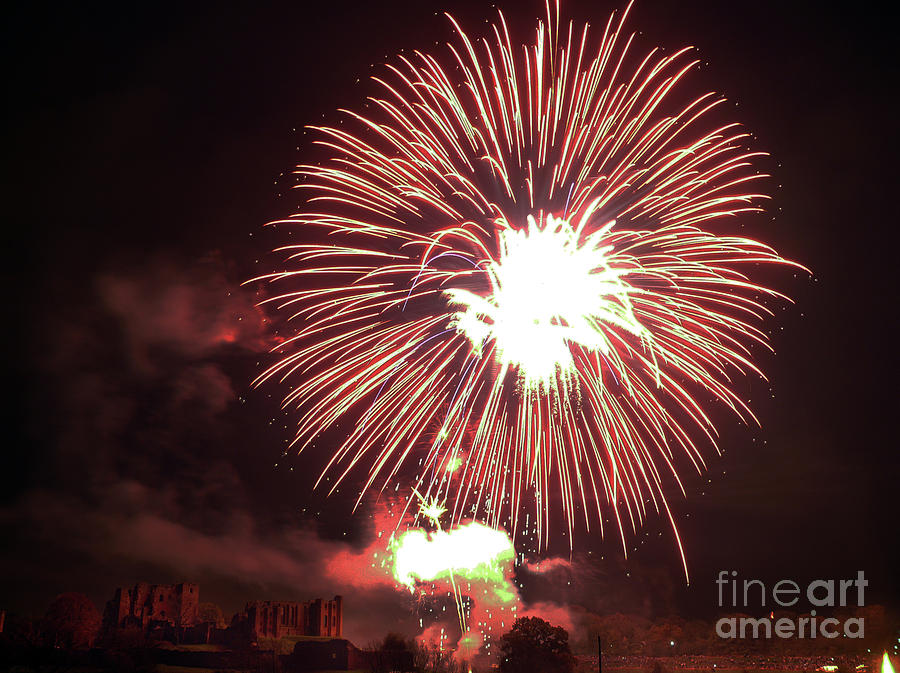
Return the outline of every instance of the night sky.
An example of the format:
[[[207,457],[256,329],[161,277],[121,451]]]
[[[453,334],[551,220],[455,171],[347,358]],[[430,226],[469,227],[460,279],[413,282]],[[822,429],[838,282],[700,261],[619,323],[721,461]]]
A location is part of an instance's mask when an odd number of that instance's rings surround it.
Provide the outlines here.
[[[294,213],[299,203],[290,173],[309,147],[303,125],[336,119],[333,110],[361,103],[371,68],[402,49],[432,49],[452,35],[441,11],[451,10],[474,35],[495,15],[490,3],[385,2],[356,4],[338,0],[221,7],[79,3],[55,8],[31,3],[8,9],[1,25],[4,73],[5,292],[8,299],[7,422],[0,474],[0,609],[39,615],[61,590],[85,591],[101,608],[117,585],[192,580],[229,615],[249,599],[346,596],[347,634],[362,644],[392,628],[415,633],[417,620],[404,596],[385,586],[363,586],[325,573],[325,560],[358,552],[372,539],[369,508],[351,517],[349,500],[309,494],[322,454],[282,460],[292,421],[279,411],[279,387],[250,388],[280,325],[256,306],[254,290],[239,283],[267,270],[278,236],[262,224]],[[897,541],[898,459],[896,439],[896,106],[894,37],[882,8],[861,3],[830,9],[823,3],[640,0],[630,19],[644,45],[696,46],[706,66],[692,77],[694,88],[719,91],[738,104],[734,115],[755,134],[754,147],[771,152],[772,221],[762,220],[754,234],[815,272],[778,275],[777,287],[795,300],[767,323],[777,354],[759,358],[771,381],[738,382],[763,423],[760,430],[717,415],[725,455],[710,458],[708,474],[686,476],[687,499],[673,498],[693,580],[688,588],[665,521],[651,520],[626,563],[613,540],[582,539],[575,583],[533,580],[523,592],[527,600],[555,600],[597,611],[715,615],[715,573],[725,568],[765,580],[869,577],[869,600],[900,608]],[[541,3],[502,3],[516,36],[529,39]],[[563,5],[570,17],[600,25],[618,4],[578,1]]]

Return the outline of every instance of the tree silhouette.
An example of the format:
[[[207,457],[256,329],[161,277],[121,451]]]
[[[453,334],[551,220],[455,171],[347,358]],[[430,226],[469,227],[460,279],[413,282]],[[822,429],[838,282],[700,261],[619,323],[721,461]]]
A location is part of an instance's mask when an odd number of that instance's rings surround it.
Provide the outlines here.
[[[81,648],[90,647],[96,638],[100,628],[101,618],[100,613],[88,597],[80,593],[70,592],[59,595],[49,607],[42,623],[42,631],[48,643],[56,647],[75,648]]]
[[[561,627],[555,627],[544,620],[536,617],[524,617],[516,620],[511,630],[502,636],[499,641],[500,653],[500,672],[505,673],[532,673],[536,671],[543,673],[571,673],[574,669],[574,659],[569,648],[568,633]]]
[[[199,603],[198,610],[198,617],[200,622],[210,622],[214,624],[216,628],[222,629],[225,628],[225,621],[223,613],[220,607],[214,603],[208,602]]]
[[[396,633],[388,633],[382,642],[373,644],[370,648],[369,653],[370,670],[374,673],[385,673],[399,671],[412,671],[414,667],[413,645],[408,643],[403,636]]]
[[[415,670],[421,673],[465,673],[470,670],[464,661],[456,659],[452,650],[442,648],[438,643],[433,641],[427,642],[413,641],[412,645],[413,651],[413,661]]]

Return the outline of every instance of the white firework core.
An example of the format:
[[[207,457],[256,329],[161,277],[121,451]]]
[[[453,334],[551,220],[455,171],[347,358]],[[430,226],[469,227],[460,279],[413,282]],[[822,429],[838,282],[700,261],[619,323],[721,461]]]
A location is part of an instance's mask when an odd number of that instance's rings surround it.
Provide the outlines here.
[[[489,262],[484,270],[490,282],[490,291],[485,297],[464,289],[445,290],[451,305],[461,307],[454,315],[453,323],[458,331],[470,340],[475,351],[481,354],[486,343],[493,340],[497,359],[505,366],[515,367],[527,388],[550,384],[560,377],[565,380],[577,374],[571,345],[606,354],[611,350],[610,330],[618,328],[644,340],[649,340],[649,334],[636,318],[630,296],[641,291],[626,282],[625,276],[632,270],[624,261],[617,265],[612,246],[606,240],[615,220],[586,236],[566,220],[548,215],[543,223],[528,216],[527,227],[518,230],[506,229],[499,232],[499,254],[497,259]]]

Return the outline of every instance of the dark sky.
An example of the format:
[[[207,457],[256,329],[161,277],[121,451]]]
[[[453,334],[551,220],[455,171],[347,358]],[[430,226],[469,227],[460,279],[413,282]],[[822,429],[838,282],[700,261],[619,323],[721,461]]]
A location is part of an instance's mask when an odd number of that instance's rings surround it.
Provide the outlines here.
[[[297,203],[289,173],[305,151],[302,128],[361,100],[360,78],[399,49],[428,48],[451,35],[442,10],[452,10],[473,33],[494,14],[490,3],[445,4],[417,1],[354,4],[336,0],[222,7],[82,3],[57,7],[27,3],[7,10],[2,25],[4,76],[5,288],[11,303],[7,382],[9,416],[0,472],[0,608],[39,614],[61,590],[84,591],[100,605],[122,583],[187,579],[200,582],[202,595],[232,611],[251,598],[306,598],[354,590],[323,575],[320,558],[366,545],[370,531],[366,512],[351,518],[347,502],[308,495],[317,456],[280,461],[290,422],[279,410],[277,388],[250,389],[274,329],[241,282],[265,268],[268,251],[278,242],[261,224],[293,213]],[[815,273],[779,279],[779,287],[797,301],[769,323],[777,354],[761,361],[772,382],[740,382],[764,423],[761,430],[721,421],[723,457],[711,459],[709,475],[687,478],[688,499],[674,501],[694,582],[684,588],[680,566],[662,522],[653,521],[626,565],[611,544],[586,541],[608,558],[587,573],[592,588],[578,593],[588,610],[714,612],[714,573],[723,568],[770,580],[853,577],[861,569],[870,579],[871,601],[900,607],[897,546],[896,343],[896,57],[884,7],[855,4],[641,0],[631,18],[646,44],[695,45],[708,63],[694,85],[721,91],[737,104],[736,115],[774,157],[774,218],[757,235]],[[412,629],[410,607],[390,589],[366,589],[355,609],[381,611],[385,624]],[[540,3],[501,3],[515,31],[528,36]],[[601,24],[617,4],[577,1],[563,7],[575,18]],[[549,589],[536,583],[525,592],[537,601]],[[375,637],[357,617],[355,638]]]

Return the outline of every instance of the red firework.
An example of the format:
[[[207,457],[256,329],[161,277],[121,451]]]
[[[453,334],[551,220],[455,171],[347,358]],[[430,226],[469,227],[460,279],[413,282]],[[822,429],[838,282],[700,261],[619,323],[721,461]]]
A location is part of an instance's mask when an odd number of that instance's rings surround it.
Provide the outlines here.
[[[282,356],[259,379],[278,378],[291,386],[283,405],[300,410],[295,447],[301,450],[343,418],[354,422],[324,469],[339,484],[356,465],[367,473],[360,493],[397,484],[409,465],[417,472],[408,492],[447,509],[454,522],[471,517],[516,531],[525,502],[533,502],[537,536],[545,545],[549,515],[559,505],[571,531],[579,517],[588,528],[611,512],[624,543],[626,529],[638,527],[651,508],[673,520],[663,491],[667,481],[681,486],[676,464],[680,453],[700,471],[705,463],[695,435],[714,448],[716,432],[701,400],[714,398],[745,420],[754,416],[732,389],[734,375],[760,372],[751,360],[750,344],[765,344],[763,299],[782,296],[747,276],[758,263],[791,264],[761,242],[721,233],[721,220],[760,210],[758,153],[746,149],[747,133],[734,123],[715,123],[724,99],[711,93],[685,99],[681,93],[696,62],[687,48],[665,57],[657,48],[636,59],[631,36],[622,32],[627,9],[596,37],[586,27],[560,26],[557,7],[549,7],[532,43],[515,46],[502,13],[487,38],[473,41],[451,17],[457,35],[445,62],[421,51],[388,65],[370,115],[344,110],[346,125],[314,128],[330,159],[298,168],[308,199],[303,211],[280,223],[316,231],[314,243],[285,246],[287,268],[262,277],[280,287],[273,301],[296,324],[297,332],[276,350]]]

